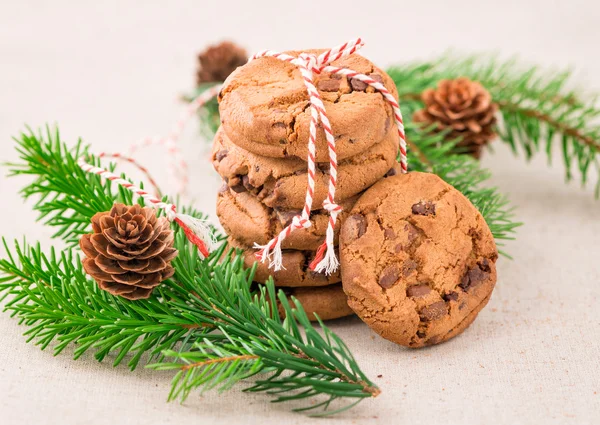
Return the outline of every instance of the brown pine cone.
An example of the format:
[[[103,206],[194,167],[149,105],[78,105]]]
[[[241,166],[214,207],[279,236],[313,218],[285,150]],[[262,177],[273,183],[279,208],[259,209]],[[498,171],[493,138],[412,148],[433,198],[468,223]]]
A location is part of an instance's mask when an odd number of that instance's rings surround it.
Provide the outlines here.
[[[85,271],[96,280],[100,288],[114,295],[118,295],[131,300],[148,298],[155,287],[175,273],[170,263],[178,252],[174,247],[174,234],[170,227],[169,221],[164,217],[157,217],[154,209],[138,205],[130,206],[116,203],[110,211],[95,214],[92,218],[93,233],[81,236],[80,247],[87,257],[82,260]]]
[[[229,41],[224,41],[219,44],[210,46],[198,55],[199,67],[197,74],[197,85],[209,82],[222,82],[239,66],[244,65],[248,59],[245,49]]]
[[[494,127],[496,120],[497,104],[493,103],[489,92],[480,84],[463,77],[453,80],[443,80],[438,83],[437,89],[428,89],[423,92],[421,97],[425,105],[424,109],[414,112],[413,121],[430,125],[435,123],[437,131],[451,129],[450,133],[446,136],[448,140],[461,136],[461,141],[457,146],[463,151],[479,159],[483,147],[495,137]]]

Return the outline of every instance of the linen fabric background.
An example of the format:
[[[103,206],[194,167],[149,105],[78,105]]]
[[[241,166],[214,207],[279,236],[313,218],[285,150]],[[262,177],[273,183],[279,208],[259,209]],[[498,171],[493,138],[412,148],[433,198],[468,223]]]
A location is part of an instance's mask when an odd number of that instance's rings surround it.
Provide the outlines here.
[[[267,48],[278,50],[333,46],[360,35],[367,43],[362,53],[383,67],[398,61],[428,58],[451,47],[467,52],[496,50],[503,55],[518,54],[527,62],[553,67],[575,66],[578,70],[575,82],[587,92],[597,91],[600,84],[600,60],[596,52],[600,36],[600,5],[587,1],[455,1],[283,2],[113,1],[0,1],[0,162],[16,159],[10,138],[29,126],[59,123],[63,138],[74,143],[79,136],[99,150],[119,150],[142,137],[167,133],[184,110],[176,97],[193,86],[196,53],[209,43],[228,38],[241,43],[251,52]],[[600,202],[594,200],[591,189],[581,190],[576,182],[566,185],[558,151],[551,168],[541,153],[531,164],[513,157],[505,145],[496,142],[493,153],[485,153],[482,163],[495,173],[491,183],[507,193],[523,226],[518,231],[518,240],[502,247],[515,258],[498,260],[498,285],[488,306],[465,334],[442,345],[414,352],[379,338],[355,317],[330,323],[332,328],[345,340],[368,375],[383,389],[381,395],[340,416],[319,423],[458,424],[596,424],[600,415],[600,349],[599,268]],[[109,362],[98,364],[90,355],[73,362],[68,351],[58,357],[25,342],[23,327],[5,313],[0,316],[0,421],[4,424],[204,424],[318,423],[290,410],[289,404],[269,404],[267,396],[246,394],[236,390],[225,393],[193,394],[185,404],[165,403],[172,373],[112,367]],[[17,192],[28,179],[4,177],[0,177],[0,233],[9,240],[23,236],[49,247],[52,230],[36,223],[30,202],[23,203]],[[187,129],[181,142],[192,169],[192,196],[197,207],[213,215],[219,181],[207,159],[209,143],[199,138],[196,122]],[[168,192],[169,179],[162,151],[155,150],[139,155]]]

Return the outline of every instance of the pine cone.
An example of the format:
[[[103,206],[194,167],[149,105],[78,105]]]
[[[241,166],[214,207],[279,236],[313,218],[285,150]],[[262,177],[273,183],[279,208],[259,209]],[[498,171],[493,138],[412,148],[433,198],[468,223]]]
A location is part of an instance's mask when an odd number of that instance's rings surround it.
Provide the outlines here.
[[[421,95],[425,108],[414,113],[413,121],[429,125],[436,123],[438,132],[449,128],[453,130],[447,135],[448,140],[461,136],[461,141],[457,146],[464,152],[471,154],[476,158],[480,157],[482,148],[495,137],[494,128],[498,106],[492,102],[490,93],[480,84],[463,77],[453,80],[443,80],[438,83],[437,89],[427,89]]]
[[[210,46],[198,55],[199,67],[197,74],[197,85],[209,82],[222,82],[239,66],[244,65],[248,60],[246,50],[230,41],[226,41],[216,45]]]
[[[93,233],[84,235],[80,241],[80,246],[87,258],[83,258],[83,266],[86,272],[97,281],[100,288],[114,295],[118,295],[131,300],[148,298],[155,287],[174,274],[174,270],[170,263],[176,256],[178,251],[174,248],[174,234],[167,219],[163,217],[157,218],[154,209],[137,205],[131,206],[116,203],[110,211],[95,214],[92,218]]]

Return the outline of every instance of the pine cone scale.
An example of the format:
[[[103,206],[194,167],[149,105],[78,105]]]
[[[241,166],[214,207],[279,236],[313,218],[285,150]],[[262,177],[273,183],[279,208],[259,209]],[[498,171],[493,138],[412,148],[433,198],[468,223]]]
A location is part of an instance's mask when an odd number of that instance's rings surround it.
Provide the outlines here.
[[[132,300],[149,297],[153,289],[166,279],[174,275],[174,270],[170,263],[177,255],[178,251],[173,247],[174,235],[166,218],[156,216],[153,209],[136,205],[129,207],[117,203],[109,212],[95,214],[92,220],[93,234],[81,236],[80,246],[86,257],[82,262],[87,273],[96,280],[100,288],[109,292]]]
[[[136,286],[144,280],[144,276],[139,274],[130,272],[128,272],[121,274],[111,274],[112,281],[125,285],[132,286]]]

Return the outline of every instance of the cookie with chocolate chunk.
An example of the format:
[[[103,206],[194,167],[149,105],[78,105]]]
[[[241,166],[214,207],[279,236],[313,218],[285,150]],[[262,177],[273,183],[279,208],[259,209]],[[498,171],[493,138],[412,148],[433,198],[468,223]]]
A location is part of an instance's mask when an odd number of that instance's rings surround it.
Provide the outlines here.
[[[284,268],[278,271],[270,269],[268,263],[257,262],[256,255],[257,250],[251,247],[245,246],[232,238],[228,238],[228,242],[229,246],[241,250],[246,267],[252,267],[256,261],[257,265],[254,281],[261,282],[265,282],[268,278],[272,276],[276,287],[309,287],[324,286],[340,282],[341,278],[338,271],[328,276],[327,275],[310,270],[309,265],[315,255],[315,251],[283,250],[282,263]]]
[[[306,162],[308,154],[309,125],[311,118],[308,93],[300,72],[296,66],[272,57],[262,57],[254,60],[239,68],[228,77],[219,95],[219,107],[222,126],[230,139],[239,146],[258,155],[280,158],[296,157]],[[315,85],[321,95],[334,134],[338,159],[344,159],[358,154],[383,139],[394,123],[392,108],[380,93],[360,81],[336,74],[314,74]],[[331,63],[331,65],[350,69],[379,81],[397,98],[397,91],[393,80],[382,70],[376,67],[367,59],[355,53]],[[316,148],[316,161],[328,162],[327,143],[323,129],[320,125],[317,129]],[[311,54],[320,54],[324,50],[307,50]],[[285,52],[293,57],[303,52]]]
[[[287,297],[291,307],[295,307],[292,297],[298,300],[308,317],[312,321],[316,321],[316,314],[322,320],[331,320],[355,314],[348,305],[346,296],[340,283],[328,286],[312,288],[300,287],[283,289]],[[285,313],[280,303],[278,303],[280,316],[283,318]]]
[[[248,192],[237,193],[225,185],[219,192],[217,200],[217,214],[220,222],[227,234],[245,246],[264,245],[280,233],[285,227],[291,223],[293,218],[301,214],[301,210],[285,210],[269,208],[254,195]],[[324,210],[317,210],[312,212],[310,219],[311,227],[298,229],[291,233],[282,243],[282,249],[309,250],[316,250],[324,242],[330,214]],[[339,203],[343,211],[339,214],[335,229],[335,242],[337,246],[340,225],[346,217],[357,199],[358,195]]]
[[[440,343],[461,333],[475,318],[488,301],[496,281],[497,248],[490,230],[480,213],[460,192],[433,174],[413,172],[382,180],[369,189],[359,198],[349,216],[343,224],[340,235],[340,250],[343,287],[349,299],[349,305],[371,328],[385,338],[407,347],[419,347]]]
[[[287,209],[301,209],[304,205],[307,186],[307,163],[299,159],[287,159],[273,158],[257,155],[235,145],[220,127],[215,136],[212,154],[213,167],[235,192],[250,192],[255,195],[266,205],[272,208]],[[345,200],[359,193],[376,182],[395,166],[398,149],[398,135],[395,129],[389,131],[385,138],[359,154],[339,161],[338,165],[336,199]],[[315,172],[315,190],[312,202],[316,209],[320,208],[327,195],[329,179],[329,163],[317,164]]]

